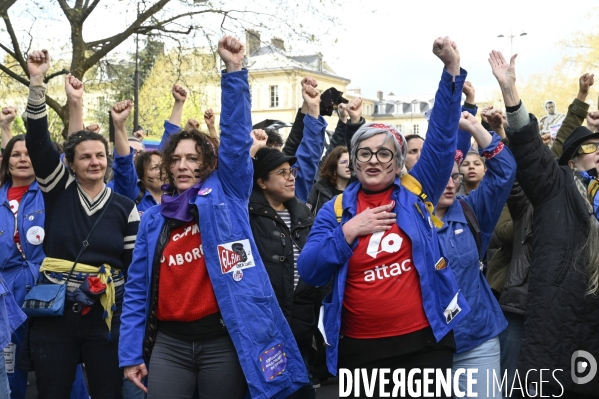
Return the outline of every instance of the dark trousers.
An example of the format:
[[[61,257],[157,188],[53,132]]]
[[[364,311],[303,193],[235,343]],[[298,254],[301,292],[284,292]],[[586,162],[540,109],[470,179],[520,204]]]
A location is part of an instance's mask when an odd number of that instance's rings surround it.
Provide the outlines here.
[[[369,376],[373,375],[371,370],[385,368],[391,370],[391,375],[395,369],[405,369],[406,381],[407,384],[407,376],[411,369],[415,368],[422,369],[429,368],[442,370],[445,375],[447,369],[451,370],[453,363],[453,357],[454,349],[449,347],[439,346],[435,347],[425,347],[418,351],[404,355],[380,359],[363,364],[355,368],[366,369]],[[363,384],[360,392],[360,398],[380,398],[380,391],[377,377],[373,396],[366,396]],[[393,383],[386,385],[386,392],[390,394],[393,388]],[[436,384],[429,387],[429,392],[436,392]],[[440,395],[434,398],[451,398],[452,396]],[[418,378],[414,378],[415,381],[419,380],[422,387],[422,374]],[[406,388],[406,398],[411,398]],[[351,397],[355,397],[353,391]],[[391,379],[388,373],[387,378]],[[442,395],[445,392],[441,390]],[[344,367],[341,363],[339,366]]]
[[[104,311],[99,303],[93,306],[91,311],[85,315],[73,310],[73,302],[66,301],[64,315],[56,317],[39,317],[32,320],[30,335],[30,344],[31,358],[36,376],[38,397],[46,399],[69,399],[79,362],[83,362],[86,367],[90,396],[95,399],[121,399],[122,371],[119,367],[118,356],[118,343],[120,323],[121,306],[113,313],[112,322],[111,341],[108,340],[108,328],[102,316]]]
[[[188,342],[171,337],[158,331],[155,344],[153,348],[150,360],[148,379],[148,399],[187,399],[191,398],[197,386],[200,398],[208,398],[212,399],[223,398],[231,399],[242,398],[247,389],[247,384],[235,348],[231,339],[228,335],[200,342]]]

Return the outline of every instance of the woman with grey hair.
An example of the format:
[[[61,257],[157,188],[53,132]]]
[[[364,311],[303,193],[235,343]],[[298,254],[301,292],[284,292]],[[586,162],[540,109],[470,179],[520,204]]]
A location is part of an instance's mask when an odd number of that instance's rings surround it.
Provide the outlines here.
[[[433,51],[445,64],[421,157],[418,163],[400,180],[398,176],[405,163],[407,148],[406,140],[393,126],[377,123],[364,124],[352,137],[350,155],[358,181],[348,186],[342,195],[324,205],[318,215],[298,262],[299,275],[308,283],[317,286],[325,284],[333,277],[333,290],[324,300],[323,335],[327,344],[327,367],[332,374],[337,374],[338,368],[361,368],[370,371],[377,368],[405,369],[407,374],[412,368],[451,368],[455,344],[451,330],[470,310],[459,290],[446,260],[441,255],[435,226],[440,222],[431,212],[444,189],[453,167],[460,108],[460,98],[466,72],[460,69],[458,49],[449,38],[439,38],[434,42]],[[428,379],[416,384],[427,384]]]

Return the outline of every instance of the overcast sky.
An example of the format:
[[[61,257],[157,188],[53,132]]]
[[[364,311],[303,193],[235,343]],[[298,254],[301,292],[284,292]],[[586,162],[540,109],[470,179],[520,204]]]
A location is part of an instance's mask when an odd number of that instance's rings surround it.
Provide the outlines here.
[[[363,97],[375,98],[377,90],[398,95],[434,94],[443,65],[432,53],[432,43],[436,37],[448,35],[456,42],[461,54],[462,65],[468,72],[468,79],[472,81],[481,96],[497,87],[486,59],[491,48],[500,50],[508,57],[510,52],[510,38],[497,38],[500,33],[505,35],[514,34],[513,49],[518,55],[518,77],[523,78],[532,73],[551,69],[562,56],[558,41],[570,38],[574,33],[597,28],[588,14],[599,4],[598,0],[580,0],[573,2],[551,0],[547,1],[513,0],[467,2],[439,0],[379,0],[374,2],[361,0],[336,0],[333,6],[326,0],[316,3],[338,16],[340,25],[333,36],[320,38],[319,44],[290,41],[294,55],[321,52],[325,59],[338,75],[351,79],[350,88],[361,88]],[[88,41],[114,34],[121,30],[135,18],[134,2],[123,2],[107,10],[99,6],[86,25],[84,36]],[[43,23],[47,30],[34,32],[34,47],[48,47],[48,32],[52,33],[54,48],[69,37],[68,26],[61,17]],[[309,15],[298,14],[286,19],[305,26],[316,25]],[[275,14],[282,11],[268,8],[270,0],[253,0],[242,7],[251,5]],[[221,34],[218,30],[223,17],[218,16],[202,23],[216,27],[215,36]],[[15,8],[10,12],[26,16],[29,10]],[[118,49],[124,51],[132,49],[132,39]],[[212,0],[229,6],[236,4],[230,0]],[[262,41],[269,41],[271,33],[263,32]],[[118,5],[129,3],[128,10]],[[63,58],[70,51],[64,48]],[[527,36],[518,36],[525,31]]]
[[[376,13],[367,13],[344,9],[342,20],[346,33],[334,47],[323,42],[323,53],[337,73],[352,80],[351,87],[361,87],[363,96],[375,98],[377,89],[387,94],[391,91],[398,95],[434,94],[440,74],[441,63],[432,53],[432,43],[437,36],[449,36],[457,43],[461,56],[462,65],[468,72],[468,78],[483,93],[497,86],[487,60],[491,49],[501,50],[508,57],[510,53],[510,38],[497,38],[500,33],[517,35],[513,40],[513,51],[518,54],[518,77],[525,77],[532,73],[551,69],[562,57],[558,42],[571,37],[573,33],[597,28],[588,16],[590,10],[599,5],[599,1],[581,0],[574,3],[553,0],[547,1],[511,0],[466,2],[462,1],[424,0],[408,1],[378,0]],[[525,31],[527,36],[518,36]]]

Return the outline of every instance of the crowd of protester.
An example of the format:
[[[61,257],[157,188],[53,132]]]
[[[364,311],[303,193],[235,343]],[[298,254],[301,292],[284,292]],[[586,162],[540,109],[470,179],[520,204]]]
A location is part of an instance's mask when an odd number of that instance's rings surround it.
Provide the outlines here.
[[[599,111],[590,111],[586,98],[595,78],[589,73],[579,78],[579,90],[552,141],[518,95],[514,55],[509,61],[493,50],[488,57],[506,109],[483,108],[478,115],[474,89],[461,65],[458,47],[448,37],[435,39],[432,50],[443,66],[426,136],[406,135],[393,125],[364,121],[361,98],[335,105],[339,121],[331,137],[327,133],[318,81],[308,76],[301,81],[303,102],[286,141],[267,123],[253,129],[247,69],[242,68],[246,48],[236,39],[225,35],[217,45],[222,62],[220,132],[215,129],[215,113],[208,109],[203,116],[208,132],[201,132],[198,120],[181,121],[188,91],[175,83],[172,89],[174,103],[158,150],[146,151],[140,125],[129,138],[126,125],[134,104],[126,99],[110,108],[115,143],[108,143],[97,124],[83,127],[84,84],[69,73],[64,81],[69,109],[69,133],[64,144],[50,141],[44,79],[51,65],[48,51],[32,51],[27,57],[30,79],[25,135],[12,136],[11,125],[18,111],[9,105],[0,112],[3,157],[0,166],[0,334],[6,362],[0,362],[0,398],[25,399],[28,372],[34,370],[39,398],[316,398],[320,382],[337,375],[340,369],[450,369],[460,379],[454,386],[466,392],[468,381],[457,369],[478,369],[473,390],[481,398],[536,397],[540,385],[519,382],[520,389],[510,391],[518,374],[546,383],[541,392],[569,398],[595,397],[599,391],[599,376],[581,385],[574,380],[573,354],[581,350],[599,359],[599,174]],[[506,374],[508,384],[494,390],[492,377]],[[554,379],[544,379],[541,369],[553,370]]]

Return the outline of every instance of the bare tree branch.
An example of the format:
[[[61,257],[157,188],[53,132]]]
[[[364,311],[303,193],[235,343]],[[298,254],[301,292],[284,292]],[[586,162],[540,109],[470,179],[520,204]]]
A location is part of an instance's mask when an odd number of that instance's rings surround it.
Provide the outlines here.
[[[26,86],[29,86],[29,81],[25,78],[19,75],[13,71],[2,64],[0,64],[0,70],[10,76],[10,77]]]
[[[65,115],[65,110],[66,108],[64,107],[51,97],[48,95],[46,95],[46,101],[47,105],[51,107],[59,116],[64,122],[66,120]]]
[[[28,70],[26,61],[22,53],[18,39],[14,30],[12,24],[8,15],[8,7],[4,8],[3,6],[2,10],[2,14],[0,14],[4,21],[13,46],[13,56],[20,65],[24,72],[28,75]]]
[[[159,1],[138,16],[138,17],[129,27],[119,34],[115,35],[109,39],[104,39],[105,44],[92,55],[82,63],[81,68],[84,72],[86,71],[94,65],[107,54],[128,38],[132,34],[150,17],[162,9],[170,0],[159,0]],[[91,49],[89,42],[86,46],[89,49]],[[66,0],[57,0],[61,2]]]
[[[48,81],[55,77],[62,75],[65,75],[69,73],[69,71],[65,69],[62,69],[62,70],[54,72],[54,73],[47,75],[44,79],[44,83],[48,83]]]
[[[92,4],[88,6],[90,0],[86,0],[86,2],[84,6],[84,11],[80,22],[83,23],[89,16],[94,10],[98,4],[99,4],[100,0],[94,0]]]
[[[70,22],[72,23],[72,8],[67,4],[66,0],[57,0],[63,12],[69,21]]]

